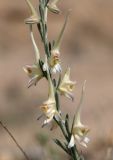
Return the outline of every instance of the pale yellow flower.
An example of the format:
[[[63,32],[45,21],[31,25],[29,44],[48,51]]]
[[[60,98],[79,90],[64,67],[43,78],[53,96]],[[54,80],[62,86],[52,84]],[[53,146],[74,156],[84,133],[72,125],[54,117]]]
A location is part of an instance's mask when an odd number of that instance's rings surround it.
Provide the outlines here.
[[[43,74],[39,64],[40,56],[40,54],[37,46],[35,42],[34,37],[32,30],[32,25],[30,25],[30,33],[32,42],[35,52],[36,59],[36,63],[32,65],[27,65],[24,67],[23,68],[24,70],[27,74],[30,79],[28,83],[28,87],[33,86],[31,85],[36,85],[39,80],[43,77]]]
[[[76,111],[76,112],[73,123],[72,129],[72,133],[70,141],[68,147],[69,148],[73,147],[76,142],[77,142],[82,145],[82,146],[87,147],[87,143],[89,142],[89,138],[86,136],[89,131],[89,128],[81,123],[80,116],[81,109],[83,98],[85,86],[85,82],[82,90],[82,92],[80,102]]]
[[[49,93],[48,100],[44,102],[42,106],[41,107],[41,108],[43,112],[46,117],[46,119],[43,124],[43,126],[44,126],[50,122],[52,121],[54,116],[59,116],[59,114],[56,108],[56,102],[54,92],[54,87],[52,81],[50,77],[50,74],[48,70],[47,58],[46,56],[45,69],[47,70],[47,74],[49,86]]]
[[[57,6],[57,2],[58,4],[59,0],[51,0],[51,2],[49,2],[47,6],[50,11],[54,13],[57,13],[57,15],[60,11],[58,7]]]
[[[65,73],[64,77],[61,82],[58,88],[59,91],[61,95],[63,95],[73,100],[73,96],[72,92],[74,87],[76,83],[75,81],[71,81],[70,78],[70,68],[67,68],[66,72]]]
[[[40,64],[35,64],[31,65],[27,65],[24,67],[23,68],[24,70],[27,74],[30,79],[28,83],[28,87],[31,87],[32,85],[36,85],[39,80],[43,77],[43,74],[41,69],[39,65]]]
[[[51,52],[51,57],[49,58],[49,62],[51,69],[52,67],[52,71],[53,73],[60,72],[61,72],[60,59],[60,52],[59,54],[58,50],[54,50],[52,51]]]
[[[48,124],[51,120],[52,121],[53,118],[56,113],[56,103],[53,90],[52,82],[50,82],[49,87],[49,96],[47,101],[45,101],[41,107],[41,108],[43,112],[46,117],[46,119],[43,124],[44,125]]]
[[[30,0],[25,0],[27,4],[28,5],[31,12],[31,16],[29,18],[25,19],[25,23],[28,24],[33,24],[41,22],[40,21],[40,19],[37,13],[37,12],[33,6]]]
[[[68,13],[65,20],[64,24],[61,30],[59,35],[58,36],[58,37],[53,46],[51,50],[51,55],[49,59],[49,64],[53,72],[53,73],[60,72],[61,72],[60,59],[60,47],[62,40],[63,36],[66,26],[68,18],[69,13]]]

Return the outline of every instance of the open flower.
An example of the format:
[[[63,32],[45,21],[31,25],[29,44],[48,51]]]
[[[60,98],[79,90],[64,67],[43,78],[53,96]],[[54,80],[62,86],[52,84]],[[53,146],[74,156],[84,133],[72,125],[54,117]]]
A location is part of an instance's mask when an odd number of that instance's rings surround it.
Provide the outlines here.
[[[61,95],[63,95],[73,100],[73,97],[72,92],[74,87],[76,83],[74,80],[74,82],[70,80],[70,68],[67,68],[66,72],[63,79],[62,80],[58,88],[59,91]]]
[[[28,88],[32,86],[32,85],[36,85],[39,80],[43,77],[43,74],[39,65],[38,64],[35,64],[31,65],[27,65],[23,68],[24,70],[27,74],[30,79],[28,83]]]
[[[78,107],[76,111],[76,113],[74,117],[72,128],[72,133],[70,141],[68,147],[69,148],[73,147],[76,142],[77,142],[82,145],[82,146],[87,147],[87,143],[89,142],[89,138],[86,136],[89,131],[89,128],[81,123],[80,116],[81,109],[83,98],[85,86],[85,82],[83,86],[83,87],[80,101]]]
[[[31,16],[29,18],[25,19],[25,23],[28,24],[33,24],[41,22],[40,21],[40,19],[37,13],[37,12],[33,6],[30,0],[26,0],[26,4],[27,3],[29,7],[31,12]]]
[[[52,72],[54,73],[59,72],[61,72],[60,59],[60,54],[57,49],[55,52],[55,49],[52,53],[51,51],[51,56],[49,60],[50,67],[52,68]]]
[[[58,37],[53,46],[51,50],[51,55],[49,59],[49,64],[53,72],[53,73],[60,72],[61,72],[60,59],[60,47],[62,40],[64,31],[65,31],[66,26],[68,18],[68,15],[70,14],[67,14],[64,24]]]
[[[32,30],[32,26],[30,23],[30,33],[32,42],[35,52],[36,59],[36,63],[32,65],[27,65],[24,67],[23,68],[24,70],[27,74],[30,79],[28,83],[28,87],[33,86],[31,85],[36,85],[39,80],[43,77],[43,74],[39,64],[40,56],[40,54],[37,46],[35,42]]]
[[[59,8],[57,6],[57,2],[58,4],[59,0],[51,0],[51,2],[49,2],[47,6],[50,11],[57,14],[60,12]]]
[[[50,122],[52,121],[54,116],[60,116],[60,115],[57,110],[56,108],[56,104],[54,92],[54,87],[52,81],[50,77],[50,75],[47,62],[47,58],[46,56],[46,60],[45,64],[46,68],[45,69],[47,70],[47,74],[49,86],[49,93],[48,100],[44,102],[42,106],[41,107],[41,108],[43,112],[46,117],[46,119],[43,124],[42,126],[44,126]]]

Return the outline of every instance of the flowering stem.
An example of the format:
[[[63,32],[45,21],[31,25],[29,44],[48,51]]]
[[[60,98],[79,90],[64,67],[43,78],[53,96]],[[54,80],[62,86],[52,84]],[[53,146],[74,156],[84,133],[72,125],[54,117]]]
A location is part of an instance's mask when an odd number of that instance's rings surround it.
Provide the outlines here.
[[[46,120],[44,121],[43,126],[46,125],[53,120],[57,123],[59,127],[62,132],[65,139],[65,142],[63,143],[57,139],[56,138],[55,143],[63,149],[67,154],[71,156],[72,160],[81,160],[81,158],[76,147],[75,141],[77,137],[73,135],[73,126],[75,125],[76,115],[74,116],[72,124],[72,128],[70,130],[69,121],[69,115],[67,114],[64,121],[60,110],[61,106],[60,105],[59,94],[65,95],[69,98],[73,99],[73,97],[71,93],[70,93],[75,83],[70,80],[70,68],[68,68],[65,74],[64,79],[62,80],[61,76],[61,73],[59,73],[59,80],[53,79],[52,68],[54,65],[54,73],[56,73],[56,71],[61,71],[60,67],[59,58],[60,52],[59,54],[59,49],[62,39],[63,34],[67,23],[69,13],[67,14],[63,27],[57,40],[53,42],[53,45],[48,39],[48,34],[47,17],[48,9],[50,9],[50,7],[48,7],[48,3],[48,2],[54,4],[53,6],[49,4],[52,8],[51,9],[55,14],[57,7],[56,5],[58,1],[54,0],[53,1],[45,0],[39,0],[39,5],[40,21],[38,21],[37,25],[40,35],[43,45],[45,53],[45,63],[40,59],[40,55],[34,39],[32,29],[32,24],[30,27],[31,34],[31,38],[33,43],[36,55],[36,59],[38,60],[40,69],[43,73],[43,77],[45,77],[49,83],[48,82],[49,88],[49,97],[48,101],[44,102],[44,104],[42,107],[44,114],[45,117],[46,115]],[[82,92],[82,97],[80,102],[80,106],[83,98],[83,94],[84,92]],[[75,134],[76,135],[81,138],[77,131]],[[78,107],[78,111],[77,113],[81,110]],[[42,116],[42,114],[39,118],[39,120]],[[84,87],[83,90],[84,91]]]
[[[71,135],[71,131],[69,130],[68,117],[65,118],[67,118],[65,124],[64,123],[61,119],[59,120],[57,120],[54,116],[54,119],[60,128],[66,140],[67,145],[66,143],[65,147],[66,146],[65,148],[64,146],[59,140],[55,140],[55,143],[60,146],[63,150],[71,156],[73,160],[78,160],[78,155],[77,150],[75,146],[71,148],[68,148],[68,144],[70,140]],[[39,33],[40,33],[44,47],[45,51],[45,53],[49,59],[50,54],[49,43],[48,44],[47,31],[47,25],[45,19],[45,14],[47,7],[46,9],[47,2],[44,0],[40,0],[39,8],[40,12],[40,24],[38,24]],[[56,107],[59,112],[60,108],[59,94],[57,90],[59,88],[55,86],[53,86],[57,89],[55,90],[54,91],[56,103]],[[58,86],[60,81],[61,76],[61,74],[59,79]],[[50,77],[51,79],[52,82],[52,77]],[[67,17],[66,20],[67,22]],[[51,70],[50,73],[51,75]]]

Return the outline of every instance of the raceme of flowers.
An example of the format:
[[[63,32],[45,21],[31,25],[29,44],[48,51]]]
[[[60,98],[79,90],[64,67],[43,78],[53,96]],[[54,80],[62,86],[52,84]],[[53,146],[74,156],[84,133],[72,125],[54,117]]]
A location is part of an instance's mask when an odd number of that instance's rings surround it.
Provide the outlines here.
[[[42,127],[43,127],[48,124],[52,123],[52,126],[51,131],[56,126],[60,128],[66,140],[66,142],[64,145],[58,140],[55,141],[64,151],[73,157],[77,157],[73,151],[72,149],[78,150],[76,148],[77,143],[78,143],[86,148],[89,141],[89,137],[88,139],[87,134],[89,132],[89,128],[81,123],[81,108],[83,100],[85,89],[85,81],[82,90],[79,106],[78,104],[78,106],[74,115],[73,121],[71,129],[70,130],[70,126],[69,121],[64,120],[63,115],[61,112],[61,108],[59,96],[62,95],[74,101],[73,90],[76,84],[76,81],[72,81],[70,78],[70,67],[67,68],[64,75],[62,75],[62,69],[60,57],[61,52],[60,50],[61,44],[68,20],[69,15],[69,11],[66,16],[65,21],[57,38],[53,42],[49,42],[48,37],[48,28],[47,24],[48,16],[48,11],[58,14],[60,13],[60,10],[57,5],[60,0],[39,0],[39,14],[37,11],[33,6],[31,2],[31,0],[26,0],[26,2],[30,10],[31,14],[29,18],[25,19],[25,23],[28,25],[30,33],[31,40],[34,50],[35,56],[35,60],[34,64],[30,65],[27,65],[23,68],[25,72],[29,78],[28,84],[28,88],[32,86],[36,86],[39,81],[43,78],[45,78],[48,82],[48,97],[46,101],[42,102],[42,106],[41,104],[40,107],[42,114],[40,118],[39,119],[43,116],[44,116],[44,121],[42,125]],[[43,61],[42,56],[43,58],[42,53],[40,53],[39,49],[35,40],[34,35],[33,29],[34,25],[37,26],[38,30],[40,34],[40,37],[44,47],[45,54],[45,58]],[[54,74],[56,74],[58,78],[54,78]]]

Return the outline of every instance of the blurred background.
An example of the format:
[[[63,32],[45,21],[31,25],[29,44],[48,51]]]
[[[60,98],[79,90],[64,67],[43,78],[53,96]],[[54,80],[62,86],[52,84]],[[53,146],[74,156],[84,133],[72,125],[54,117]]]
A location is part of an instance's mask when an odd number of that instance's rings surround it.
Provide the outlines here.
[[[72,0],[68,1],[62,1],[59,3],[59,7],[62,11],[59,16],[49,13],[48,26],[49,24],[49,36],[50,40],[55,39],[61,28],[64,21],[64,18],[68,9],[72,9],[62,45],[61,50],[61,61],[64,72],[68,65],[71,67],[71,79],[78,81],[74,91],[75,101],[73,102],[63,97],[61,98],[62,110],[64,113],[68,112],[72,117],[80,98],[81,88],[84,80],[87,80],[85,97],[82,115],[82,119],[83,123],[88,125],[90,129],[89,137],[91,139],[87,149],[80,147],[79,151],[82,151],[87,160],[102,160],[113,160],[113,0]],[[40,124],[43,122],[36,120],[40,112],[39,106],[47,99],[47,83],[43,78],[36,87],[27,88],[28,78],[22,68],[27,64],[33,64],[35,56],[34,55],[34,51],[30,39],[29,30],[28,26],[24,24],[24,19],[29,16],[29,11],[25,1],[13,0],[9,1],[1,1],[0,4],[0,118],[7,126],[14,136],[30,157],[34,160],[42,160],[46,158],[48,160],[60,160],[62,159],[69,160],[69,157],[55,145],[52,139],[59,137],[63,139],[61,132],[55,130],[54,132],[49,131],[49,127],[42,129]],[[24,160],[23,156],[6,132],[0,127],[0,160]],[[35,37],[42,54],[43,54],[43,49],[38,32],[35,27]],[[38,6],[38,0],[32,0],[34,5]]]

